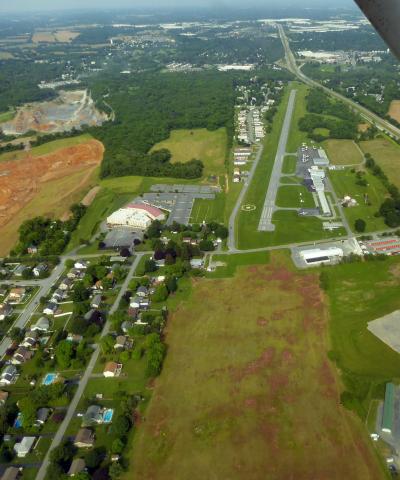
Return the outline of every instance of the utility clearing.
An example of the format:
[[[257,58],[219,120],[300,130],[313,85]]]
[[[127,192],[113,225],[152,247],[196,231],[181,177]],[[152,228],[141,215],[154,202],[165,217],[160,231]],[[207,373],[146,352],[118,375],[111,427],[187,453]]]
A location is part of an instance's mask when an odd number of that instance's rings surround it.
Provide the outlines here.
[[[180,305],[169,321],[167,335],[168,353],[162,375],[155,381],[154,392],[143,422],[138,427],[132,451],[131,469],[123,478],[192,480],[203,479],[260,479],[277,480],[344,479],[363,480],[384,478],[384,474],[373,451],[362,423],[342,407],[339,400],[341,388],[335,368],[326,357],[330,347],[328,337],[328,318],[317,274],[295,272],[283,254],[274,254],[270,265],[239,267],[234,278],[193,280],[193,291],[189,300]]]
[[[102,144],[95,140],[90,140],[84,143],[59,149],[48,154],[33,156],[31,152],[27,152],[23,155],[19,154],[18,160],[8,160],[0,162],[0,225],[2,234],[0,240],[0,255],[6,255],[17,239],[19,225],[25,220],[34,216],[47,215],[55,218],[62,217],[70,205],[81,200],[83,196],[92,185],[96,175],[96,171],[102,160],[104,148]]]

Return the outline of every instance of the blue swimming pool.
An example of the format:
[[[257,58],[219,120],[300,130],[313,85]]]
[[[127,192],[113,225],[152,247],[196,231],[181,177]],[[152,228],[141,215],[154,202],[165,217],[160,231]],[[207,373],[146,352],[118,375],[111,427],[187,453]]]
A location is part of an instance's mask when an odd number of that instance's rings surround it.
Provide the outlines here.
[[[44,378],[42,382],[43,385],[48,386],[52,384],[53,384],[57,377],[57,374],[55,373],[47,373]]]
[[[113,409],[108,409],[104,411],[103,416],[103,422],[106,423],[111,423],[114,411]]]
[[[22,413],[19,413],[14,423],[14,428],[21,428],[22,426],[23,418],[21,414]]]

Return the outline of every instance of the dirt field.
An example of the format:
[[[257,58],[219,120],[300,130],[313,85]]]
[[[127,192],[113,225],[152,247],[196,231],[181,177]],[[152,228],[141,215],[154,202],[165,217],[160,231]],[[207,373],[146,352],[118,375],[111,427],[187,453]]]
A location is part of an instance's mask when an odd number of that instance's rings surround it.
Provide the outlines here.
[[[48,215],[56,217],[62,217],[73,202],[80,201],[82,197],[93,184],[94,172],[102,160],[103,152],[103,145],[94,139],[85,143],[60,149],[46,155],[34,156],[28,153],[18,160],[0,162],[0,226],[2,235],[0,237],[0,255],[6,254],[15,242],[19,225],[26,219],[36,215]]]
[[[294,273],[284,258],[275,254],[271,265],[239,268],[234,278],[218,280],[196,280],[190,300],[181,305],[170,320],[167,333],[168,353],[163,372],[155,384],[152,400],[138,429],[132,451],[131,469],[123,479],[186,480],[210,479],[277,480],[287,479],[306,480],[368,480],[385,478],[364,429],[359,421],[339,404],[340,387],[335,369],[325,355],[330,347],[327,338],[328,323],[317,275]]]
[[[378,139],[359,143],[361,148],[365,153],[370,153],[377,163],[383,170],[391,182],[400,188],[400,147],[392,142],[384,138]]]
[[[67,30],[59,30],[54,32],[46,31],[41,31],[35,32],[32,38],[32,42],[35,43],[45,42],[46,43],[70,43],[74,39],[80,35],[80,33]]]
[[[389,111],[388,113],[390,117],[400,122],[400,100],[393,100],[390,105]]]

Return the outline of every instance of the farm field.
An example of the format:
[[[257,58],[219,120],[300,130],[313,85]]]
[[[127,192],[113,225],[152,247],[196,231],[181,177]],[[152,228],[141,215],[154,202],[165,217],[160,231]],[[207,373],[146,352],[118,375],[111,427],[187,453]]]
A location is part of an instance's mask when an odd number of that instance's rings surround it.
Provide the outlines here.
[[[357,165],[363,163],[363,158],[361,153],[359,149],[355,143],[351,140],[337,140],[331,139],[323,142],[323,148],[325,149],[331,164],[334,165]]]
[[[294,272],[286,255],[274,254],[270,265],[237,266],[236,275],[232,278],[195,280],[195,287],[189,300],[180,304],[170,320],[166,339],[169,349],[163,372],[156,382],[144,422],[139,425],[134,439],[130,469],[123,478],[194,480],[208,478],[211,464],[214,478],[231,480],[265,478],[269,480],[318,478],[367,480],[385,478],[362,423],[340,405],[339,398],[341,387],[334,368],[326,357],[330,346],[328,338],[328,318],[319,286],[318,274],[312,273],[302,274]],[[352,460],[343,462],[343,451]],[[209,308],[203,309],[205,297]]]
[[[302,186],[281,186],[278,191],[277,198],[276,202],[277,206],[287,208],[315,208],[315,203],[312,194],[308,191],[306,187]]]
[[[400,122],[400,100],[393,100],[390,105],[389,111],[388,114],[390,117]]]
[[[48,215],[55,218],[63,217],[70,205],[81,200],[87,191],[96,183],[98,175],[98,167],[103,157],[103,145],[95,139],[76,145],[58,149],[49,154],[34,156],[27,152],[17,160],[1,161],[1,167],[0,186],[1,196],[0,224],[2,235],[0,241],[0,254],[5,256],[16,241],[19,226],[24,220],[39,215]],[[29,170],[29,177],[25,174]]]
[[[35,43],[45,42],[48,43],[69,43],[80,35],[81,33],[68,30],[58,30],[54,31],[38,31],[33,34],[32,38],[32,42]]]
[[[329,175],[336,193],[340,199],[347,195],[355,199],[358,203],[357,207],[344,208],[344,212],[349,222],[351,228],[354,229],[354,223],[356,219],[360,218],[366,221],[366,232],[377,231],[387,228],[381,217],[375,217],[375,214],[379,209],[387,194],[385,189],[379,179],[366,171],[363,177],[368,182],[368,186],[364,187],[356,184],[357,178],[355,174],[351,172],[351,168],[339,171],[330,171]],[[370,205],[365,205],[364,195],[368,193],[368,198]]]
[[[0,123],[5,122],[12,120],[15,114],[15,112],[11,110],[7,112],[4,112],[0,113]],[[0,58],[1,60],[1,56]]]
[[[398,187],[400,187],[400,147],[386,138],[381,138],[359,143],[361,148],[366,153],[370,153],[376,162],[383,170],[390,182],[394,184]]]
[[[152,149],[153,151],[165,148],[171,151],[172,157],[172,162],[186,162],[195,158],[201,160],[205,166],[204,173],[205,176],[212,174],[216,175],[225,173],[225,162],[227,146],[227,134],[225,128],[221,128],[215,131],[209,131],[205,129],[183,130],[173,130],[169,138],[155,145]]]

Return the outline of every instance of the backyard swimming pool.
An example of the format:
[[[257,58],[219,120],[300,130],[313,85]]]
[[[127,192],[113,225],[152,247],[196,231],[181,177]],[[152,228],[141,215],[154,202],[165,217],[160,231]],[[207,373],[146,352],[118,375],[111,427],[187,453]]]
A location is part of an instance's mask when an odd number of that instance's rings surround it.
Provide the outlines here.
[[[14,423],[14,428],[21,428],[22,426],[23,418],[21,414],[22,413],[19,413]]]
[[[103,416],[103,423],[111,423],[113,415],[114,410],[112,409],[108,409],[104,411]]]
[[[42,382],[43,385],[48,386],[54,383],[57,377],[57,374],[55,373],[47,373],[44,378]]]

